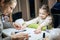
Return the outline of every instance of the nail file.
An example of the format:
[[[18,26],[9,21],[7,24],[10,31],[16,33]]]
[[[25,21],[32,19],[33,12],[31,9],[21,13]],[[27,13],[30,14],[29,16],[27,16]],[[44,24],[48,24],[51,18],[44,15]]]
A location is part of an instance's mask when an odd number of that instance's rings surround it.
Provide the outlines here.
[[[19,31],[16,31],[15,34],[21,32],[25,32],[27,30],[23,30]]]

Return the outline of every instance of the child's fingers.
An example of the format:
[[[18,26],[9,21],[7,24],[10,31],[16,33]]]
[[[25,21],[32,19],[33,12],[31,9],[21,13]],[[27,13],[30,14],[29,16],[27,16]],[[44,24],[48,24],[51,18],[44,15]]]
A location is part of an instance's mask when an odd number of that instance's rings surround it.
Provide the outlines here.
[[[20,30],[21,28],[21,26],[20,26],[15,23],[13,23],[14,28]]]
[[[37,34],[41,33],[41,30],[35,30],[34,33]]]
[[[22,25],[21,29],[25,29],[27,27],[23,26]]]

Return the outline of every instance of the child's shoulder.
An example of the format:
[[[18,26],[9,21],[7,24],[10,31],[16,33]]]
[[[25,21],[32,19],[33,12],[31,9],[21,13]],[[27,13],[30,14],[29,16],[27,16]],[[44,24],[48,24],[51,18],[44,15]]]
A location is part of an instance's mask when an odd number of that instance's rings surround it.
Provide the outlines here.
[[[46,20],[47,19],[52,19],[52,16],[47,16]]]

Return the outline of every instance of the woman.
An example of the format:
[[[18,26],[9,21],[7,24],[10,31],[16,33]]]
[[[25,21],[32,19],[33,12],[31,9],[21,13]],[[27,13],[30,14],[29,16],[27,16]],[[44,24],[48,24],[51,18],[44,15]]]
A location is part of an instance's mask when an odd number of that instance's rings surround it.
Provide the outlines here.
[[[0,28],[0,40],[2,40],[2,35],[1,37],[2,31],[3,28],[7,28],[11,27],[11,25],[9,21],[9,16],[13,11],[13,10],[15,7],[17,3],[17,1],[15,0],[0,0],[0,23],[1,21],[0,25],[1,23]],[[12,36],[10,37],[8,37],[3,40],[10,40]],[[3,24],[2,25],[2,23],[3,23]]]

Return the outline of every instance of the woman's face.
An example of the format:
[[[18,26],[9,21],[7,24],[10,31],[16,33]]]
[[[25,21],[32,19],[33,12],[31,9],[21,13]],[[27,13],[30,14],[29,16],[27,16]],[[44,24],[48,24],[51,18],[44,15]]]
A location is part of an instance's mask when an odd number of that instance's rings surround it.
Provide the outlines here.
[[[8,15],[13,12],[14,7],[15,9],[16,3],[11,3],[13,4],[9,5],[8,4],[4,6],[3,7],[3,13],[4,15]]]
[[[43,19],[45,19],[47,17],[48,13],[45,11],[47,10],[39,9],[39,17]]]

